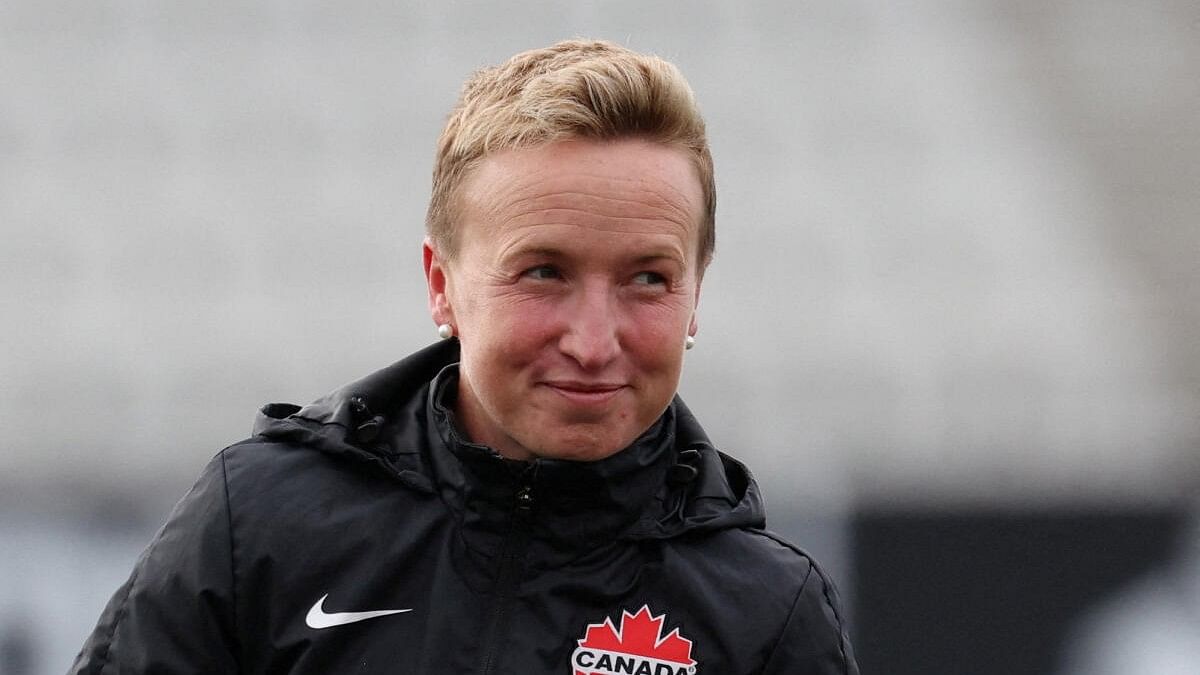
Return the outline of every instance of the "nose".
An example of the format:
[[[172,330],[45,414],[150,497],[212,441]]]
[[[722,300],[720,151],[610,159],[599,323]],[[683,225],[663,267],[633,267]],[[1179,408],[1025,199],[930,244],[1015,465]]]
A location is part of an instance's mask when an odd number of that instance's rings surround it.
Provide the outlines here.
[[[615,305],[616,299],[607,287],[595,286],[580,289],[566,310],[568,314],[564,331],[560,339],[560,350],[574,360],[585,370],[598,370],[612,362],[620,352],[618,309]]]

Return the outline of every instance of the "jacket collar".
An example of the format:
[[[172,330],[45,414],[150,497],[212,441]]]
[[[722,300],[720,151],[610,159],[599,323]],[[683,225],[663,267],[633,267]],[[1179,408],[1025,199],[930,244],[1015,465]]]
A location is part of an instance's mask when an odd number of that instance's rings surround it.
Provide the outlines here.
[[[427,409],[432,442],[431,462],[439,490],[452,506],[464,513],[464,524],[488,530],[509,528],[514,518],[524,518],[532,537],[567,545],[591,546],[618,536],[661,511],[672,487],[666,476],[679,459],[675,409],[673,405],[630,446],[603,460],[585,462],[540,458],[525,462],[503,458],[494,449],[467,441],[455,419],[454,406],[458,380],[458,364],[452,364],[443,369],[431,385]]]
[[[352,461],[363,462],[421,493],[438,493],[472,531],[496,532],[509,525],[519,489],[530,486],[532,520],[538,521],[533,534],[571,548],[605,539],[660,539],[694,531],[764,526],[763,507],[756,483],[742,463],[716,450],[684,402],[676,396],[660,420],[630,447],[598,463],[540,460],[530,463],[508,461],[487,447],[469,443],[456,429],[448,396],[455,390],[459,352],[457,340],[446,340],[432,345],[366,377],[340,388],[306,406],[276,403],[264,406],[256,419],[253,433],[261,438],[308,447]]]

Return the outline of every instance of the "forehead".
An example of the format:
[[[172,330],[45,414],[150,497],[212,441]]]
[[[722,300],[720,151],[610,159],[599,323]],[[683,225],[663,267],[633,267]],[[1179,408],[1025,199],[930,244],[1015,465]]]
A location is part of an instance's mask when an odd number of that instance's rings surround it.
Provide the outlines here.
[[[637,139],[614,141],[571,140],[537,147],[503,151],[485,158],[466,180],[462,194],[460,242],[464,247],[521,238],[618,238],[629,235],[675,239],[688,257],[695,259],[703,210],[703,192],[695,166],[686,152],[670,146]]]

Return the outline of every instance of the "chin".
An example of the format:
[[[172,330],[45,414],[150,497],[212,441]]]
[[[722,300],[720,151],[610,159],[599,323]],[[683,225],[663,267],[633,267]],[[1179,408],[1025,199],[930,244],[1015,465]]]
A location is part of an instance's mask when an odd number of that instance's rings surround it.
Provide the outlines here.
[[[587,462],[601,460],[616,454],[632,443],[632,439],[625,441],[608,437],[598,437],[590,435],[568,434],[562,437],[541,438],[539,443],[531,447],[532,454],[540,458]]]

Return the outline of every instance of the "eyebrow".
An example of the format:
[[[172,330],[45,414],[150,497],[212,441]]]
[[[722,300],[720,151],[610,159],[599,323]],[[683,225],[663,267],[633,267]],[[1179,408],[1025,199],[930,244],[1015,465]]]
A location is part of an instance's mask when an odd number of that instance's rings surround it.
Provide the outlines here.
[[[518,250],[502,257],[507,260],[518,259],[528,257],[538,257],[553,260],[569,259],[571,255],[561,249],[547,246],[537,246]],[[686,265],[685,258],[677,255],[672,251],[664,250],[643,254],[633,258],[632,263],[636,265],[647,264],[664,260],[670,262]]]
[[[556,248],[545,246],[537,246],[528,248],[520,248],[510,254],[505,256],[505,258],[531,256],[539,257],[558,258],[568,257],[565,252]]]
[[[673,253],[662,252],[660,253],[651,253],[640,256],[634,259],[634,262],[641,264],[649,263],[661,260],[667,260],[673,262],[682,262],[684,257],[676,255]]]

